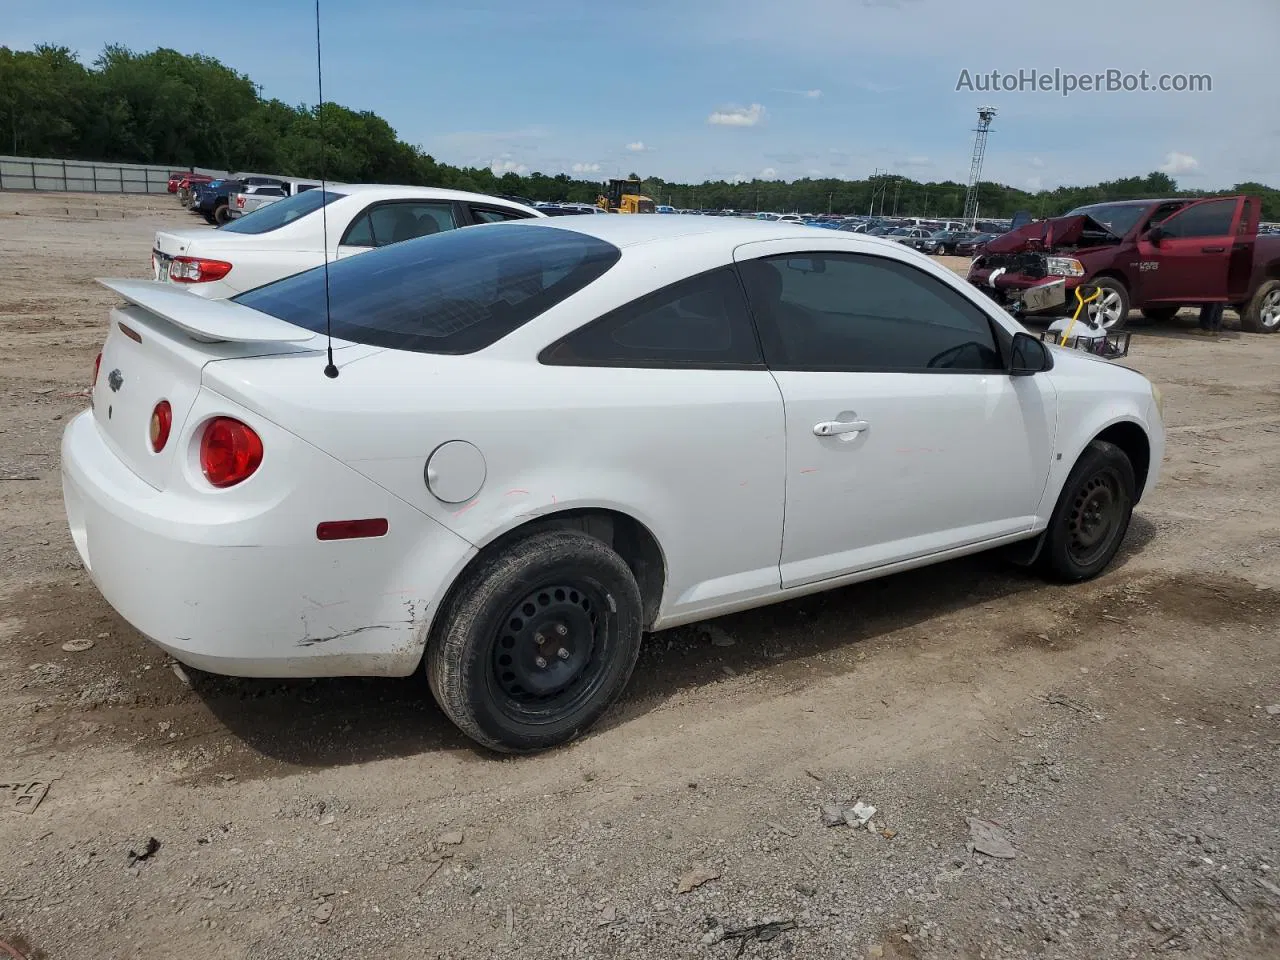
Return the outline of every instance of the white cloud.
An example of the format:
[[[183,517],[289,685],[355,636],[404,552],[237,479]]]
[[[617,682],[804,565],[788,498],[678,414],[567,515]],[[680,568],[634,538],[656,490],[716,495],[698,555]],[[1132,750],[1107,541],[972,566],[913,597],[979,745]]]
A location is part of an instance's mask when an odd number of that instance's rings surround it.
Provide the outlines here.
[[[804,91],[803,95],[807,98],[812,99],[819,99],[822,95],[822,91],[819,89],[812,89]]]
[[[1026,189],[1032,192],[1038,192],[1044,189],[1043,184],[1043,178],[1036,176],[1025,179]]]
[[[793,95],[809,99],[818,99],[822,97],[823,93],[822,89],[812,89],[804,90],[781,88],[776,88],[775,92]]]
[[[1187,154],[1174,151],[1167,154],[1164,164],[1160,168],[1162,172],[1173,176],[1190,174],[1198,171],[1200,164],[1196,157]]]
[[[591,163],[579,162],[573,164],[570,171],[576,174],[599,173],[602,166],[598,163]]]
[[[752,127],[761,123],[764,119],[766,112],[762,104],[754,103],[747,107],[729,107],[711,113],[707,119],[708,124],[738,127]]]
[[[817,179],[823,177],[823,172],[819,169],[810,169],[806,171],[806,176],[812,179]]]
[[[1042,158],[1033,156],[1028,161],[1028,165],[1036,169],[1044,169],[1045,163]]]
[[[759,175],[761,179],[769,180],[776,179],[778,175],[777,170],[772,167],[767,167],[762,170]]]
[[[896,166],[919,167],[931,166],[932,162],[930,158],[925,156],[916,155],[897,161]]]
[[[492,173],[496,176],[501,176],[508,173],[514,173],[518,175],[525,175],[529,170],[528,166],[509,158],[499,158],[491,161],[490,166]]]
[[[626,150],[630,152],[644,152],[649,149],[643,141],[636,141],[626,144]]]
[[[861,90],[877,95],[890,93],[897,89],[896,87],[869,81],[856,81],[854,85]]]

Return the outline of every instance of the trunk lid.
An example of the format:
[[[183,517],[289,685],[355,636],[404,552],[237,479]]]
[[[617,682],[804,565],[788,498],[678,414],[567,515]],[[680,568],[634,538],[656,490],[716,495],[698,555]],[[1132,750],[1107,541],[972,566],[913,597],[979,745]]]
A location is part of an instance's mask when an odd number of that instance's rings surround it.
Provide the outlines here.
[[[93,416],[100,434],[119,459],[150,486],[162,491],[177,458],[187,456],[190,444],[184,426],[200,388],[204,365],[213,361],[315,351],[309,341],[324,339],[313,333],[229,301],[203,299],[180,289],[152,281],[98,281],[126,299],[129,305],[113,309],[92,399]],[[161,400],[168,400],[173,414],[168,442],[158,454],[152,449],[149,430],[154,409]]]

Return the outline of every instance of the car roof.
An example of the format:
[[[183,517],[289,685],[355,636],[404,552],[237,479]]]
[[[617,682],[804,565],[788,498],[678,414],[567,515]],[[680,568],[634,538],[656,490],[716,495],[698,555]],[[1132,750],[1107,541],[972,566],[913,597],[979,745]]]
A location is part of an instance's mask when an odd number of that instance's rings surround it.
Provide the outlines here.
[[[676,215],[614,214],[609,216],[553,218],[518,221],[520,227],[567,230],[601,239],[619,248],[654,242],[663,242],[701,237],[712,243],[722,242],[728,250],[741,243],[764,240],[821,237],[830,242],[833,231],[796,222],[763,221],[752,218],[729,218]],[[869,237],[867,243],[891,243]]]
[[[408,185],[332,183],[328,185],[336,192],[349,195],[357,195],[376,199],[380,195],[390,198],[395,197],[454,200],[479,200],[520,207],[524,205],[496,196],[442,188]]]
[[[446,189],[442,187],[416,187],[411,184],[376,183],[335,183],[331,180],[325,185],[335,193],[341,193],[345,196],[355,196],[371,200],[457,200],[477,202],[493,205],[514,207],[518,210],[536,210],[536,208],[485,193],[473,193],[459,189]]]

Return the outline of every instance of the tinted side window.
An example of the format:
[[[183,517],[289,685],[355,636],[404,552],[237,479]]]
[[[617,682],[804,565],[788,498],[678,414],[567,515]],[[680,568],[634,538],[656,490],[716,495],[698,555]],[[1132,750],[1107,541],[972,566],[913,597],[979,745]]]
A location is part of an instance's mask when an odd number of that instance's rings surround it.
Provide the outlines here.
[[[1237,201],[1230,199],[1223,199],[1204,202],[1188,208],[1166,220],[1162,227],[1165,235],[1171,237],[1219,237],[1229,235]]]
[[[731,269],[723,268],[678,282],[620,308],[582,328],[547,349],[541,359],[549,364],[632,366],[683,366],[704,367],[760,365],[762,360],[739,282]]]
[[[349,246],[372,247],[374,243],[372,230],[369,215],[365,212],[351,224],[342,240],[342,244]]]
[[[990,321],[982,311],[956,291],[917,268],[885,258],[851,254],[822,253],[767,258],[744,263],[741,267],[753,310],[758,320],[768,365],[784,369],[864,371],[955,372],[1001,370],[1003,366]]]
[[[473,206],[470,211],[477,223],[489,223],[528,218],[529,215],[518,211],[494,208],[478,207]]]
[[[395,202],[378,205],[369,211],[374,246],[382,246],[454,229],[456,225],[452,202]]]

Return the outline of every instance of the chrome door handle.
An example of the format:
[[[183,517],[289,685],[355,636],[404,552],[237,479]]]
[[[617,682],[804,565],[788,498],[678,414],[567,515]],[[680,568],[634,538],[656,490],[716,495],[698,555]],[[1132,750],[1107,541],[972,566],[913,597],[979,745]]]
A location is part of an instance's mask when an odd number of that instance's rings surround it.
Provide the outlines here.
[[[869,428],[869,423],[863,420],[855,420],[851,421],[823,421],[814,425],[813,432],[815,436],[824,437],[862,432]]]

